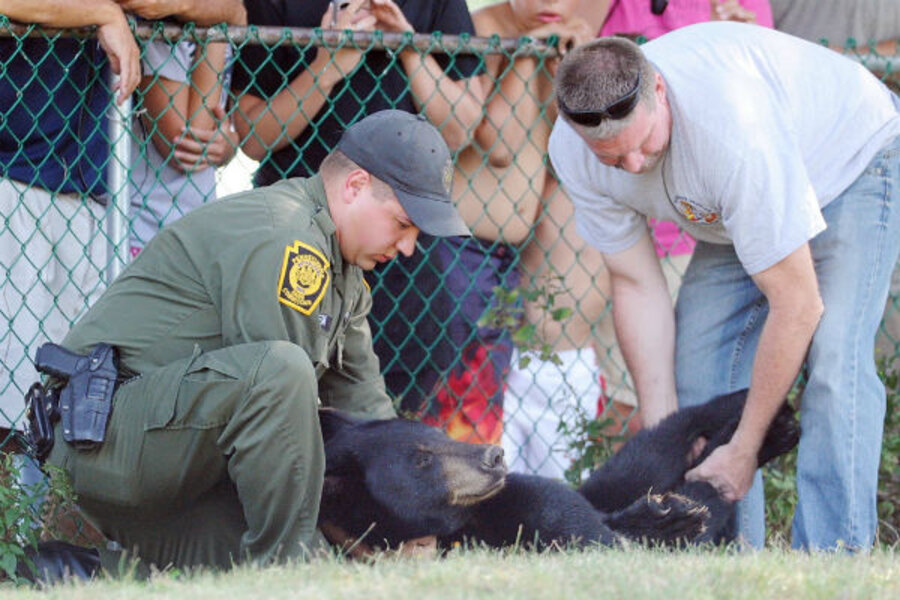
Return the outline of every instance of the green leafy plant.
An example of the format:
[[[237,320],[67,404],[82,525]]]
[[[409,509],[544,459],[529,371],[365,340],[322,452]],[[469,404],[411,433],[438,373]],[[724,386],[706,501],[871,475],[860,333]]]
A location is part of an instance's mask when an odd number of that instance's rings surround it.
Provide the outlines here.
[[[525,369],[533,358],[559,365],[563,363],[549,343],[541,337],[537,324],[528,322],[525,318],[525,303],[536,305],[555,322],[563,322],[574,314],[571,307],[556,307],[557,297],[567,292],[562,286],[563,277],[550,278],[545,285],[531,288],[517,288],[510,290],[499,287],[494,287],[495,302],[479,322],[479,326],[506,329],[510,334],[514,345],[519,352],[519,369]],[[594,419],[576,402],[570,404],[561,418],[556,430],[562,434],[572,460],[565,472],[565,478],[572,485],[578,486],[586,473],[600,465],[614,452],[615,447],[625,439],[625,435],[609,434],[615,424],[614,418],[603,416]],[[570,388],[566,393],[575,394]]]
[[[74,494],[68,479],[61,470],[51,466],[44,467],[49,478],[34,485],[25,485],[20,482],[21,469],[14,453],[0,453],[0,521],[2,528],[0,535],[0,580],[5,578],[16,583],[23,583],[17,573],[17,568],[22,566],[33,567],[27,555],[27,548],[36,548],[39,540],[46,536],[54,536],[54,531],[43,524],[54,522],[52,515],[60,511],[68,510],[74,503]]]
[[[879,373],[885,383],[887,400],[879,475],[878,507],[879,521],[879,540],[882,544],[895,545],[900,544],[900,512],[897,508],[897,500],[900,496],[900,372],[893,366],[898,357],[894,356],[890,359],[879,359]]]
[[[561,322],[572,316],[573,310],[569,307],[555,307],[557,297],[565,292],[561,286],[562,276],[550,280],[546,285],[529,289],[517,288],[509,290],[498,286],[493,289],[495,302],[478,321],[478,326],[504,329],[510,333],[514,345],[519,351],[519,368],[526,368],[534,356],[543,361],[550,361],[557,365],[561,365],[561,360],[548,342],[542,339],[537,324],[528,322],[525,318],[525,302],[541,307],[555,322]]]
[[[572,462],[564,473],[566,481],[576,487],[581,484],[586,474],[603,464],[615,451],[619,444],[625,441],[625,434],[610,434],[616,424],[614,419],[601,415],[596,418],[592,417],[578,405],[574,405],[561,419],[557,429],[567,441],[568,447],[573,458]]]

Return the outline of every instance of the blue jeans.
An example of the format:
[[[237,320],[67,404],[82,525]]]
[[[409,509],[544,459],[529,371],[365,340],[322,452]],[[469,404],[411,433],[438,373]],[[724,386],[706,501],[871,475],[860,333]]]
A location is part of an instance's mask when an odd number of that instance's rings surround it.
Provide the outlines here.
[[[865,550],[873,545],[877,523],[876,494],[886,395],[874,362],[874,341],[887,298],[892,270],[900,252],[900,137],[878,153],[858,179],[822,211],[828,226],[810,244],[825,310],[807,355],[808,378],[800,409],[802,431],[797,460],[798,504],[793,523],[793,547],[821,551],[840,547]],[[680,405],[699,404],[719,395],[749,386],[754,355],[768,310],[767,300],[744,271],[732,246],[699,243],[683,281],[677,304],[676,375]],[[752,490],[738,506],[738,533],[753,547],[762,547],[765,540],[764,502],[761,478],[758,472]]]

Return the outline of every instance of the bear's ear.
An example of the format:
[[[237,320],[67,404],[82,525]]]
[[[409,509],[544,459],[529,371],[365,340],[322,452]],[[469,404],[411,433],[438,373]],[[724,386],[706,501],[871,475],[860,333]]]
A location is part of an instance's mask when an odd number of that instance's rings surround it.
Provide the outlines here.
[[[358,423],[359,421],[348,414],[336,409],[328,408],[319,408],[318,413],[324,442],[327,442],[334,437],[341,431]]]

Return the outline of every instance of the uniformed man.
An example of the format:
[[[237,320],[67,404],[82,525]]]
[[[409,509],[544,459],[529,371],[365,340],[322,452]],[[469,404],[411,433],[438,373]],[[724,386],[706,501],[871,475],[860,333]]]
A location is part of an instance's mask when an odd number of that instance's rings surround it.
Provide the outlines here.
[[[104,534],[149,563],[180,566],[203,565],[227,567],[248,557],[261,562],[298,556],[313,542],[324,472],[323,444],[316,402],[373,418],[394,416],[393,404],[385,391],[366,318],[372,300],[361,273],[400,254],[412,255],[420,231],[437,236],[468,235],[468,230],[450,200],[451,162],[449,152],[437,130],[421,117],[391,110],[375,113],[349,128],[313,178],[287,180],[204,206],[162,231],[110,287],[63,341],[65,348],[83,355],[104,341],[117,347],[120,358],[119,381],[104,442],[87,451],[63,441],[62,424],[56,425],[56,441],[48,460],[69,472],[80,506]]]

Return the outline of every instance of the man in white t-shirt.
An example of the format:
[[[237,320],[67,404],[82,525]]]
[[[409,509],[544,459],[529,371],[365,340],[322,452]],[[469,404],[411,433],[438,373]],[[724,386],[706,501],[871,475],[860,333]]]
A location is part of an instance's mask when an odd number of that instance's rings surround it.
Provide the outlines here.
[[[574,203],[580,234],[602,251],[612,277],[615,324],[622,349],[635,383],[645,424],[652,425],[678,407],[705,402],[719,394],[750,387],[747,405],[734,437],[688,475],[709,482],[728,500],[746,499],[739,505],[739,533],[754,547],[764,544],[764,513],[759,475],[753,487],[757,451],[767,428],[805,362],[809,373],[801,408],[802,433],[797,466],[798,505],[793,526],[793,546],[807,549],[870,548],[875,535],[877,481],[886,394],[874,368],[873,345],[900,242],[900,101],[863,67],[831,51],[781,33],[735,23],[705,23],[677,30],[639,48],[625,39],[602,38],[568,53],[555,76],[560,114],[549,143],[552,162]],[[675,221],[699,241],[683,282],[674,314],[646,224],[647,216]]]

